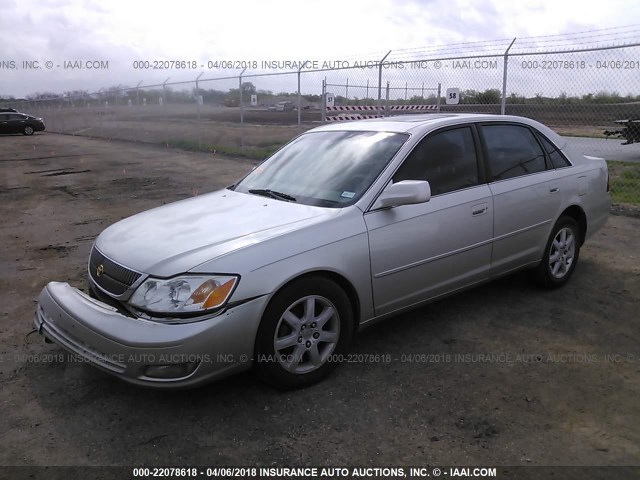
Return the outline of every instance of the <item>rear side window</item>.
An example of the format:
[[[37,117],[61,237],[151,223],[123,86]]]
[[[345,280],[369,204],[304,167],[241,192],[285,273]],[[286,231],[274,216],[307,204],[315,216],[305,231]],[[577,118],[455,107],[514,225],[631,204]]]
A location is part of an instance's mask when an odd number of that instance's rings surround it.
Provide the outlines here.
[[[482,130],[487,150],[491,181],[502,180],[544,171],[546,170],[545,155],[534,135],[528,128],[516,125],[483,125]]]
[[[427,180],[430,184],[432,195],[437,195],[473,186],[478,185],[478,169],[473,136],[470,127],[462,127],[434,133],[429,135],[417,145],[404,162],[393,177],[394,183],[404,180]]]
[[[551,142],[541,135],[538,135],[551,161],[553,168],[557,169],[567,167],[571,165],[556,146],[551,143]]]

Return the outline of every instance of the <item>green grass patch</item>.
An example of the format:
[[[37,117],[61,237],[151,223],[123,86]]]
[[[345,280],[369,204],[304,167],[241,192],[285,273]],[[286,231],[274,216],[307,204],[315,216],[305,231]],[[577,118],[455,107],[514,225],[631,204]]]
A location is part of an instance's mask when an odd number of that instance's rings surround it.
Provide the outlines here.
[[[614,203],[623,203],[640,205],[640,163],[613,161],[607,161],[610,178],[611,195]]]
[[[266,146],[246,146],[243,148],[238,146],[218,145],[210,145],[204,142],[200,143],[190,140],[169,140],[166,144],[170,147],[189,151],[215,153],[225,156],[251,159],[262,160],[266,158],[282,146],[281,144],[273,144]]]

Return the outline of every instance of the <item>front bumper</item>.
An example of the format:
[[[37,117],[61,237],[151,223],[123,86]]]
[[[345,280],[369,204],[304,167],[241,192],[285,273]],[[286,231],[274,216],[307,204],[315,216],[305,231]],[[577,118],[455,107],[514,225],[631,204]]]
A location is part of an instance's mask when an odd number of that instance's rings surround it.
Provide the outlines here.
[[[168,325],[125,316],[112,307],[90,297],[66,283],[51,282],[40,292],[34,323],[39,332],[49,339],[93,365],[130,383],[162,388],[193,387],[251,367],[256,332],[268,298],[264,296],[237,306],[213,318],[188,324]],[[157,378],[157,368],[169,368],[181,365],[190,365],[189,374],[168,378]],[[151,376],[149,366],[156,370]]]

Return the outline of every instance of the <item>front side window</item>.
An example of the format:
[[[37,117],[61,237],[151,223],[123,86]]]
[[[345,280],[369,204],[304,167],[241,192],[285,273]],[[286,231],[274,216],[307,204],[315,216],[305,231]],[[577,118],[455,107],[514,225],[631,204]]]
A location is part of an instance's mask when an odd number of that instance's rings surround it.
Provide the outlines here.
[[[310,205],[329,207],[341,207],[354,203],[364,194],[409,137],[409,135],[401,133],[360,131],[330,131],[326,132],[309,132],[298,137],[257,167],[233,188],[237,192],[269,196],[286,201],[293,201]]]
[[[393,178],[394,183],[404,180],[426,180],[430,184],[432,195],[442,194],[473,186],[478,185],[478,168],[472,131],[470,127],[462,127],[434,133],[429,135],[417,145],[395,174]]]
[[[482,130],[487,151],[491,180],[496,181],[546,171],[545,155],[533,134],[527,127],[515,125],[483,125]]]

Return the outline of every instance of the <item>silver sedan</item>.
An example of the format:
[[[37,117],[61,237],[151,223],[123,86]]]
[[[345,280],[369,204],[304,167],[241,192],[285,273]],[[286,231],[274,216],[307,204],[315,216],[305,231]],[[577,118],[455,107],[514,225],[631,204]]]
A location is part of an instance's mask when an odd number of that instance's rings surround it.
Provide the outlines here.
[[[147,211],[113,224],[97,237],[88,262],[89,295],[65,283],[51,282],[39,294],[35,326],[46,337],[98,367],[131,383],[159,387],[188,387],[253,367],[262,378],[281,389],[307,386],[326,376],[344,357],[355,332],[366,325],[520,269],[530,269],[540,285],[552,288],[565,285],[575,270],[582,244],[607,221],[610,201],[606,161],[579,154],[549,128],[525,118],[507,116],[434,114],[377,119],[326,125],[301,134],[235,184],[225,189]]]

